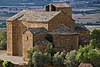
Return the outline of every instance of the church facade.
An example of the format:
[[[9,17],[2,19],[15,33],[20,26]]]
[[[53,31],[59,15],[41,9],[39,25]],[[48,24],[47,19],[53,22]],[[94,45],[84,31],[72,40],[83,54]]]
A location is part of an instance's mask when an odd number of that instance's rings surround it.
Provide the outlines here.
[[[43,11],[24,10],[15,15],[14,16],[9,18],[6,23],[7,27],[7,54],[13,56],[22,56],[24,59],[27,58],[27,50],[28,50],[36,45],[38,46],[41,51],[43,51],[46,47],[49,44],[53,44],[54,46],[55,51],[68,51],[66,52],[73,50],[77,50],[79,46],[79,44],[87,44],[89,42],[89,38],[90,32],[85,26],[78,26],[75,22],[75,21],[72,17],[72,7],[69,5],[65,3],[51,3],[44,7],[45,10]]]

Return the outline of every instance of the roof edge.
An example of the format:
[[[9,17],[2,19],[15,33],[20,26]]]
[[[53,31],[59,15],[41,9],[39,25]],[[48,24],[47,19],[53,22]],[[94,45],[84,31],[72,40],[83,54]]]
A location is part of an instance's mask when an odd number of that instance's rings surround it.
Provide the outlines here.
[[[7,21],[11,21],[16,20],[21,17],[25,14],[26,10],[24,10],[20,12],[11,17],[7,19]]]

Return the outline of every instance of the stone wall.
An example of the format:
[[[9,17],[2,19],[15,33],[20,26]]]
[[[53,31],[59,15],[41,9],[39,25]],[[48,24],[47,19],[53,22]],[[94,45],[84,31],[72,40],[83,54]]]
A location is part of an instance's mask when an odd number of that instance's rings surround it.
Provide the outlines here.
[[[61,10],[62,12],[70,16],[71,18],[72,16],[72,7],[60,7],[56,8],[57,11]]]
[[[43,27],[48,30],[48,23],[46,22],[32,22],[22,21],[23,24],[28,28],[32,28]]]
[[[41,44],[42,45],[38,45],[39,50],[42,52],[44,52],[47,47],[47,45]]]
[[[56,51],[65,51],[63,50],[67,51],[74,50],[78,49],[78,42],[79,44],[78,39],[78,35],[53,35],[53,39],[54,41],[53,42],[55,46],[54,46]]]
[[[61,12],[61,13],[57,15],[50,21],[49,20],[48,27],[49,31],[51,31],[59,25],[62,24],[64,24],[70,28],[74,30],[75,30],[75,21],[73,19]]]
[[[35,42],[41,39],[45,39],[46,35],[47,34],[37,34],[33,36],[34,41],[32,42]]]
[[[7,54],[9,55],[13,55],[13,46],[12,41],[13,43],[12,38],[12,22],[11,21],[7,21],[6,23],[7,29]]]
[[[51,4],[52,5],[49,5],[45,6],[45,10],[48,11],[61,11],[66,14],[70,16],[71,18],[72,16],[72,7],[71,6],[67,7],[59,7],[61,6],[57,7],[55,6]]]
[[[12,24],[13,24],[12,29],[12,31],[13,35],[12,33],[13,41],[13,55],[16,56],[22,56],[22,35],[21,26],[21,22],[17,21],[13,21]]]
[[[23,49],[23,56],[24,60],[27,60],[28,56],[27,58],[28,54],[27,51],[31,48],[33,47],[33,35],[30,31],[26,31],[22,36],[22,38],[23,42],[22,40],[23,47],[22,51]]]
[[[25,29],[26,29],[26,25],[25,27],[21,22],[22,21],[15,20],[13,21],[7,21],[6,25],[7,23],[7,54],[13,56],[11,55],[16,56],[22,56],[22,47],[23,49],[22,40],[22,34]]]

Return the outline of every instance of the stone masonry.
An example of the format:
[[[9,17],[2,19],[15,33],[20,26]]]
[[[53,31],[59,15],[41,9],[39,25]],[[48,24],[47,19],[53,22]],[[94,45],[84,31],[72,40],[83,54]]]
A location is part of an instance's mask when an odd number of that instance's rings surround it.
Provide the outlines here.
[[[65,51],[67,52],[73,50],[77,50],[79,46],[80,43],[85,43],[85,44],[89,42],[89,37],[90,33],[88,29],[83,26],[79,26],[75,24],[75,20],[72,17],[72,7],[69,5],[65,3],[50,3],[49,5],[45,6],[45,11],[38,11],[28,10],[24,10],[20,12],[12,17],[8,18],[6,23],[7,25],[7,54],[11,56],[22,56],[26,61],[27,57],[27,52],[28,50],[36,45],[38,46],[40,50],[44,51],[47,45],[49,44],[53,44],[54,46],[55,51]]]

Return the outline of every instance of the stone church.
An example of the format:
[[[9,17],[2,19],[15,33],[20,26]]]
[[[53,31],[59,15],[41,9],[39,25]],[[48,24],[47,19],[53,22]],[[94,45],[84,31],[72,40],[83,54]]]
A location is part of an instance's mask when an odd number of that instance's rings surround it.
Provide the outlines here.
[[[51,3],[46,6],[45,6],[43,11],[26,10],[24,10],[13,16],[8,19],[7,20],[6,25],[7,23],[7,54],[11,56],[21,56],[25,59],[27,56],[27,50],[28,50],[36,45],[38,46],[41,51],[43,51],[46,47],[49,44],[53,44],[56,51],[64,51],[77,50],[80,44],[87,44],[89,42],[89,38],[90,32],[85,26],[80,26],[76,24],[74,19],[72,17],[72,9],[71,5],[70,5],[66,3],[60,2],[58,3]]]

